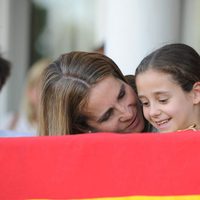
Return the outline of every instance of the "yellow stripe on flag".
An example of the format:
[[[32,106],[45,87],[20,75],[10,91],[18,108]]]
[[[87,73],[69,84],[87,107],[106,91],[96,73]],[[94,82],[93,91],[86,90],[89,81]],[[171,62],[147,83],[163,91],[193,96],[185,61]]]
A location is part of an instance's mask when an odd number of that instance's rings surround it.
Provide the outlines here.
[[[76,199],[72,199],[75,200],[200,200],[200,195],[184,195],[180,196],[179,195],[175,196],[135,196],[119,197],[112,197],[98,198]],[[58,200],[56,199],[28,199],[31,200]],[[68,200],[66,199],[61,199],[64,200]]]
[[[185,195],[181,196],[135,196],[119,197],[113,197],[103,198],[99,198],[83,199],[86,200],[200,200],[200,195]]]

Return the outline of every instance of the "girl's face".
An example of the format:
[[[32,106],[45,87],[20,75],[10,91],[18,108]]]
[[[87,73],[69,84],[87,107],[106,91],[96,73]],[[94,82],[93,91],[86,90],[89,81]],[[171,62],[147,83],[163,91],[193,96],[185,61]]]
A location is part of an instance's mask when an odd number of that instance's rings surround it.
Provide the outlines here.
[[[145,118],[156,128],[161,132],[172,132],[178,130],[185,129],[199,121],[199,107],[196,106],[195,103],[193,91],[189,92],[183,91],[181,87],[173,80],[171,75],[151,69],[148,70],[136,76],[136,82],[138,93],[139,98],[142,104]]]
[[[110,76],[105,78],[92,87],[90,90],[87,104],[84,110],[84,112],[90,119],[86,122],[97,131],[100,132],[142,132],[144,128],[144,120],[141,107],[140,107],[138,99],[133,89],[129,85],[122,81],[112,76]]]

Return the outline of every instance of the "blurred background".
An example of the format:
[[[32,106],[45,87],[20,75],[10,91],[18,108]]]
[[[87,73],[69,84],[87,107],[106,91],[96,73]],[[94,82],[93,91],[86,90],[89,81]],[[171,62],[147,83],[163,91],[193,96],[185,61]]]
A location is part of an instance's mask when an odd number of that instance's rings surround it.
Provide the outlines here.
[[[107,55],[114,60],[121,69],[124,74],[134,74],[135,69],[143,57],[155,49],[167,43],[178,42],[186,43],[196,49],[200,53],[200,0],[0,0],[0,52],[2,56],[10,61],[12,65],[11,76],[6,84],[0,94],[0,122],[9,113],[18,112],[22,101],[27,74],[33,64],[43,58],[49,58],[53,60],[63,53],[76,50],[83,51],[96,51],[98,48],[103,47],[103,53]]]

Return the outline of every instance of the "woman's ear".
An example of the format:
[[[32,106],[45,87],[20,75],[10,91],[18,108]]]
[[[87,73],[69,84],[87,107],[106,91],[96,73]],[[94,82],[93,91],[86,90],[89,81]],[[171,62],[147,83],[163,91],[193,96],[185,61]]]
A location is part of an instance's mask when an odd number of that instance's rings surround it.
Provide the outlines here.
[[[193,92],[193,96],[194,94],[193,99],[193,103],[196,104],[200,103],[200,82],[196,82],[193,86],[193,90],[192,88]]]

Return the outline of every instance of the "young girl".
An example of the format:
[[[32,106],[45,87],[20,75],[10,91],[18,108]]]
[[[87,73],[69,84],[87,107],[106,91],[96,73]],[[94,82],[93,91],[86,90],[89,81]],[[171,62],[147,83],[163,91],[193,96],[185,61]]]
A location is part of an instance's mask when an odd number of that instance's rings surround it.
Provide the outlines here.
[[[192,48],[184,44],[169,44],[153,52],[143,59],[136,70],[136,83],[138,95],[142,105],[145,118],[156,128],[161,132],[171,132],[179,130],[191,129],[198,130],[200,129],[200,55]]]

